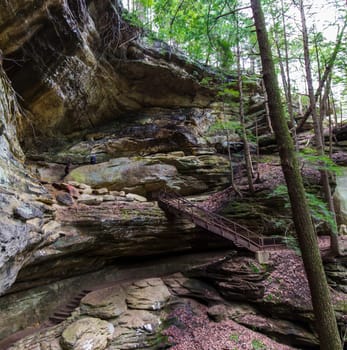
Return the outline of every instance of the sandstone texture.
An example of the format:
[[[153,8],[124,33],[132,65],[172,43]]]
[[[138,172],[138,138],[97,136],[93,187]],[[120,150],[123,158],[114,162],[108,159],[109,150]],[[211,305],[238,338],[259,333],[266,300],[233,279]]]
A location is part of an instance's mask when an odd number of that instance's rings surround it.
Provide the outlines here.
[[[71,324],[63,331],[61,340],[62,348],[66,350],[83,350],[88,349],[103,350],[107,348],[108,342],[111,339],[114,332],[114,326],[107,322],[96,318],[86,317],[76,321]]]
[[[0,333],[0,340],[29,326],[38,331],[24,337],[11,346],[11,350],[160,349],[177,345],[179,349],[211,350],[218,342],[218,349],[249,348],[266,344],[268,349],[318,348],[307,284],[301,261],[291,249],[271,254],[270,264],[259,264],[245,251],[234,252],[235,246],[199,228],[181,217],[172,217],[159,208],[156,200],[162,190],[174,191],[211,210],[221,209],[226,199],[230,202],[223,214],[263,234],[278,235],[293,233],[292,222],[283,197],[270,195],[283,180],[277,156],[270,156],[257,166],[256,192],[250,197],[246,187],[243,145],[237,132],[225,133],[212,127],[224,118],[239,113],[236,101],[220,102],[217,87],[220,77],[203,65],[189,61],[183,53],[158,40],[149,40],[141,29],[123,19],[124,10],[118,0],[15,0],[0,2]],[[347,259],[327,260],[325,265],[338,321],[343,330],[346,324]],[[248,129],[254,133],[267,133],[266,113],[259,83],[245,79],[244,104]],[[60,324],[53,325],[46,320],[82,292],[83,297]],[[276,150],[273,135],[266,134],[259,139],[260,150],[270,153]],[[304,165],[305,184],[317,189],[317,172]],[[244,197],[240,199],[230,188],[231,170]],[[227,249],[233,249],[214,260],[212,248]],[[207,256],[182,256],[182,254],[208,250]],[[232,88],[236,86],[234,77],[227,77]],[[319,234],[325,231],[317,222]],[[232,149],[232,158],[228,158],[228,148]],[[203,80],[207,77],[210,83],[207,87]]]

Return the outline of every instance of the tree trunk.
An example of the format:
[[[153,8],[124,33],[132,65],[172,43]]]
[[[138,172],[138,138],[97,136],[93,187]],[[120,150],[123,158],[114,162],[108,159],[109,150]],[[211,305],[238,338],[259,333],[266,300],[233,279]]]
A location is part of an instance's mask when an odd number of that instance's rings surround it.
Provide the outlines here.
[[[289,117],[291,125],[291,129],[290,130],[293,136],[294,143],[296,151],[300,149],[297,141],[296,128],[296,122],[294,117],[293,108],[292,96],[291,89],[291,82],[289,70],[289,57],[287,37],[287,30],[284,13],[284,5],[283,0],[281,0],[281,14],[284,46],[285,56],[283,60],[280,44],[280,40],[279,35],[276,29],[274,29],[274,40],[276,47],[279,62],[281,77],[285,95]],[[274,25],[277,20],[277,16],[273,15],[272,14]]]
[[[334,127],[338,127],[338,119],[336,107],[334,96],[334,95],[331,89],[330,90],[330,98],[329,96],[330,105],[332,108],[334,116]]]
[[[329,98],[330,94],[331,84],[332,75],[330,75],[327,81],[327,83],[322,97],[320,103],[320,120],[323,121],[325,116],[329,115],[329,157],[332,158],[332,126],[331,109],[329,105]],[[323,144],[324,142],[324,135],[323,133]]]
[[[274,132],[271,121],[269,108],[268,97],[264,81],[262,81],[262,86],[265,102],[266,120],[267,118],[268,127],[270,131],[271,134],[275,133]]]
[[[311,64],[309,52],[308,36],[303,1],[299,0],[299,4],[302,24],[302,30],[304,49],[304,54],[305,66],[307,85],[310,103],[310,107],[312,116],[315,135],[315,140],[318,156],[322,157],[325,155],[322,131],[323,127],[321,118],[318,116],[316,106],[316,98],[314,94],[313,83],[311,69]],[[320,169],[321,182],[325,199],[328,205],[329,210],[332,214],[335,222],[335,228],[330,228],[331,244],[331,250],[334,255],[340,255],[336,226],[336,218],[333,200],[332,198],[328,171],[324,167],[324,163],[320,161],[321,171]]]
[[[239,197],[242,198],[242,194],[236,185],[234,179],[234,171],[232,162],[232,158],[230,148],[230,139],[229,130],[226,130],[227,134],[227,144],[228,154],[230,169],[230,184],[231,186]]]
[[[338,53],[340,49],[341,44],[343,40],[343,35],[347,25],[347,20],[346,18],[344,24],[338,35],[335,47],[333,52],[330,58],[328,63],[325,68],[323,75],[319,82],[319,85],[314,96],[315,96],[315,101],[317,101],[318,97],[319,96],[320,96],[322,90],[328,77],[331,72],[335,62]],[[301,129],[312,112],[311,108],[311,104],[303,116],[303,119],[297,128],[297,132]]]
[[[236,18],[237,34],[237,65],[238,81],[239,103],[239,109],[240,121],[242,129],[242,138],[244,146],[244,155],[246,166],[247,176],[250,193],[254,193],[253,178],[253,174],[252,163],[249,145],[246,132],[244,112],[243,97],[243,86],[242,81],[241,62],[241,58],[239,34],[239,25],[238,18]]]
[[[292,209],[294,225],[297,233],[303,260],[310,288],[314,312],[316,319],[316,324],[320,340],[321,349],[328,350],[341,350],[342,348],[334,312],[330,298],[329,290],[321,258],[317,239],[311,219],[309,208],[306,200],[304,187],[293,145],[285,118],[284,112],[281,103],[281,99],[274,65],[270,46],[267,34],[264,17],[261,7],[260,0],[251,0],[251,4],[255,23],[259,47],[262,61],[264,80],[268,95],[269,106],[272,123],[275,133],[281,160],[281,164],[287,185]]]
[[[285,59],[285,63],[287,83],[287,99],[288,111],[289,115],[292,125],[291,132],[293,136],[294,143],[296,151],[299,151],[299,147],[297,138],[296,129],[296,122],[294,116],[293,106],[293,102],[291,88],[291,79],[289,69],[289,55],[287,35],[287,29],[284,12],[284,5],[283,0],[281,0],[281,13],[283,30],[284,40]]]

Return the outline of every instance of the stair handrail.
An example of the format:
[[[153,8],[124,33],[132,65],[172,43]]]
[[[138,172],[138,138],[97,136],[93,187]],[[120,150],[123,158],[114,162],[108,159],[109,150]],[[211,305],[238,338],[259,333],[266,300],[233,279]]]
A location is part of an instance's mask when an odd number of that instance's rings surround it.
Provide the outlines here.
[[[261,237],[247,228],[220,215],[213,213],[213,214],[206,210],[207,209],[202,208],[176,193],[172,192],[163,192],[159,197],[160,200],[172,205],[172,202],[169,201],[173,199],[177,200],[177,204],[176,208],[182,212],[186,212],[192,216],[198,216],[192,211],[195,209],[203,213],[208,217],[214,222],[218,222],[219,225],[237,235],[248,242],[261,248],[263,247],[263,242]],[[227,225],[234,226],[234,230],[231,230]],[[239,233],[238,230],[243,230],[246,234]],[[187,207],[191,209],[188,213],[186,209]],[[183,203],[185,205],[180,205]],[[201,217],[198,218],[201,219]]]
[[[229,226],[233,226],[235,230],[231,230],[233,234],[237,234],[241,238],[245,240],[249,243],[261,248],[265,246],[271,246],[278,245],[275,238],[266,237],[260,236],[250,230],[246,227],[226,218],[214,213],[212,213],[205,209],[193,203],[175,192],[162,191],[159,195],[159,200],[168,204],[172,205],[172,201],[171,203],[170,200],[177,200],[177,209],[183,212],[187,212],[186,207],[190,208],[189,215],[197,217],[201,220],[203,219],[197,215],[199,213],[194,213],[193,208],[206,215],[213,222],[217,223],[227,229],[230,230]],[[269,238],[272,242],[272,244],[265,244],[265,240],[269,241]],[[240,229],[244,233],[239,233]],[[183,207],[181,203],[185,204]]]

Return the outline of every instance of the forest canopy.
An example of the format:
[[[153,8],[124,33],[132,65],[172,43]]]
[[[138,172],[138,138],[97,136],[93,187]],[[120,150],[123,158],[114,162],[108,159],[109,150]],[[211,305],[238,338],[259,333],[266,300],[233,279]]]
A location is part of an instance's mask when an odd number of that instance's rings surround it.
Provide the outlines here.
[[[183,0],[123,0],[123,5],[126,10],[128,18],[145,31],[147,36],[169,42],[172,46],[184,51],[191,60],[196,60],[204,64],[214,66],[225,72],[237,71],[237,45],[240,46],[242,71],[253,74],[262,72],[259,53],[250,5],[248,1],[202,0],[195,1]],[[331,87],[331,99],[334,100],[335,118],[342,117],[347,107],[347,66],[344,58],[347,52],[346,28],[346,5],[344,0],[322,1],[305,0],[303,3],[306,15],[309,38],[309,47],[311,59],[311,66],[315,88],[317,88],[327,66],[332,65],[329,79]],[[270,40],[278,74],[285,95],[289,80],[291,92],[295,98],[305,100],[307,93],[304,62],[303,45],[300,17],[299,0],[284,0],[278,1],[266,0],[262,2]],[[337,47],[336,57],[332,56]]]

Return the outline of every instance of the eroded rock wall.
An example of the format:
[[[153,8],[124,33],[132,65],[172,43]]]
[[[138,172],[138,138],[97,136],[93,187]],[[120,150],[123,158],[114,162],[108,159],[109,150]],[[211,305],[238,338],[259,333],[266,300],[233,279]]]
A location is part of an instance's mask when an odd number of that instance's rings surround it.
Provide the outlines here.
[[[215,78],[213,74],[161,42],[149,43],[142,35],[141,31],[122,20],[122,9],[117,1],[53,0],[19,1],[0,2],[0,47],[3,58],[0,92],[1,106],[0,144],[3,149],[0,156],[1,198],[1,223],[0,294],[6,294],[1,301],[3,315],[15,323],[3,325],[3,336],[37,322],[41,322],[56,305],[53,301],[60,292],[61,282],[107,267],[119,258],[133,258],[193,250],[197,243],[202,247],[227,245],[199,231],[188,222],[168,217],[156,206],[155,195],[164,187],[189,195],[222,189],[230,183],[230,165],[225,155],[217,154],[215,144],[220,141],[206,138],[205,132],[225,111],[221,104],[210,105],[216,98],[216,91],[201,84],[205,75]],[[97,164],[89,164],[90,153],[96,154]],[[30,316],[18,317],[22,309]],[[21,296],[23,303],[16,304],[16,296]],[[67,159],[71,162],[71,169],[65,169]],[[15,95],[19,99],[21,110],[15,103]],[[27,156],[25,160],[21,145]],[[136,197],[134,193],[148,198]]]
[[[19,271],[25,266],[21,279],[27,288],[45,275],[39,261],[51,261],[54,278],[64,278],[64,269],[80,273],[87,270],[95,263],[93,268],[102,266],[110,257],[106,252],[100,262],[83,262],[83,253],[81,258],[67,259],[66,255],[75,254],[73,249],[66,253],[57,252],[61,247],[59,237],[74,236],[77,252],[84,238],[74,234],[80,230],[73,227],[67,234],[64,230],[65,222],[59,214],[54,197],[40,183],[45,182],[44,165],[30,165],[25,159],[21,146],[31,155],[53,162],[54,181],[62,181],[66,157],[71,157],[74,165],[87,163],[91,145],[98,153],[98,162],[120,157],[120,152],[127,152],[126,156],[132,157],[137,154],[137,149],[146,149],[154,153],[164,147],[167,152],[166,139],[175,135],[173,130],[164,138],[153,136],[136,142],[136,136],[128,134],[120,140],[99,143],[92,141],[80,152],[68,147],[78,147],[84,136],[104,123],[131,117],[151,108],[205,107],[214,99],[215,93],[199,83],[206,72],[200,66],[189,63],[180,53],[174,52],[165,44],[160,42],[150,45],[141,38],[141,30],[122,20],[122,8],[118,1],[18,0],[0,2],[0,59],[2,65],[0,87],[0,143],[2,150],[0,157],[1,204],[1,250],[0,267],[1,279],[0,294],[5,292],[15,281]],[[168,233],[168,225],[164,216],[155,206],[149,204],[141,213],[142,219],[161,214],[163,226],[157,225],[152,236]],[[198,190],[206,189],[207,185],[201,180],[185,175],[172,180],[186,187],[196,181]],[[141,239],[136,237],[138,244],[124,243],[130,249],[118,248],[118,254],[111,248],[109,255],[131,255],[130,251],[140,251]],[[158,242],[143,249],[144,254],[169,250],[169,239],[162,244]],[[176,134],[181,140],[175,141],[171,151],[177,151],[186,141],[184,133]],[[104,223],[94,216],[94,226],[103,231]],[[135,148],[125,147],[121,142],[135,144]],[[175,175],[177,171],[170,165],[165,166]],[[136,191],[138,184],[134,183],[130,190]],[[122,185],[113,185],[113,189],[121,189]],[[148,231],[154,228],[153,224],[149,224]],[[187,245],[183,242],[181,248],[185,249]],[[64,264],[59,258],[66,258]],[[138,193],[147,194],[140,189]],[[220,186],[226,181],[221,179]]]
[[[36,194],[46,192],[28,172],[23,165],[24,155],[19,145],[16,128],[22,116],[18,107],[15,94],[0,65],[0,126],[1,130],[0,137],[0,215],[1,219],[0,232],[0,294],[4,293],[14,282],[20,269],[29,259],[34,249],[48,240],[52,232],[44,229],[44,225],[49,221],[49,214],[43,205],[35,201]]]
[[[0,36],[0,45],[5,57],[4,66],[13,83],[14,88],[22,97],[31,125],[27,124],[22,139],[30,145],[36,136],[36,143],[59,143],[59,136],[97,126],[107,121],[116,120],[128,113],[151,107],[179,107],[206,106],[214,99],[214,93],[199,83],[206,72],[200,66],[191,64],[182,56],[163,43],[155,43],[150,46],[141,37],[141,30],[130,25],[122,19],[122,9],[118,1],[88,1],[49,0],[45,1],[16,1],[9,4],[2,2],[0,25],[2,29]]]

